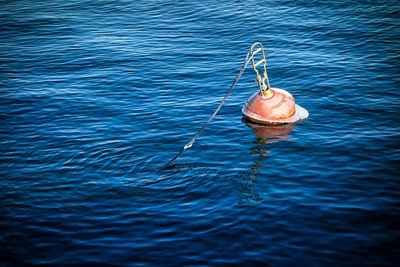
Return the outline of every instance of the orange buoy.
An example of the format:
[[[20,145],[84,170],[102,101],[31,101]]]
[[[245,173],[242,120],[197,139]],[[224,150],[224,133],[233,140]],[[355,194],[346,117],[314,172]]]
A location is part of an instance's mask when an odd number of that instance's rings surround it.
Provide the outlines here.
[[[298,122],[307,118],[309,114],[305,109],[295,103],[293,96],[288,92],[284,90],[276,88],[270,88],[266,70],[266,63],[264,51],[261,43],[258,42],[253,44],[250,51],[253,67],[257,75],[258,84],[260,88],[260,92],[253,94],[248,100],[242,110],[244,117],[249,120],[257,123],[269,125],[278,125]],[[256,63],[254,61],[254,55],[260,51],[262,52],[263,59]],[[261,78],[257,69],[257,66],[263,63],[264,67],[264,77]],[[261,47],[253,53],[253,49],[257,44]]]

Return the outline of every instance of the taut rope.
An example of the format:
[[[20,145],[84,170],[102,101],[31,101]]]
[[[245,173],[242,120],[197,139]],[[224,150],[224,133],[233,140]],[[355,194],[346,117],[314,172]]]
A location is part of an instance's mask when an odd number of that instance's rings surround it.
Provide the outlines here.
[[[194,137],[194,138],[185,145],[179,153],[166,164],[161,168],[157,172],[164,170],[165,169],[172,163],[182,155],[186,150],[190,148],[203,131],[211,121],[216,115],[224,103],[231,91],[238,81],[248,64],[255,54],[262,50],[262,48],[257,49],[254,53],[252,52],[250,57],[250,53],[248,53],[245,61],[242,67],[236,77],[230,88],[223,99],[222,100],[217,108],[212,115],[207,121],[204,125]]]

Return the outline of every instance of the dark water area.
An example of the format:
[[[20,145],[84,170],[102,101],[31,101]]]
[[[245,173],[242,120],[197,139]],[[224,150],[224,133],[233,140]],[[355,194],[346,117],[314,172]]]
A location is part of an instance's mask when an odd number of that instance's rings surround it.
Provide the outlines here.
[[[158,1],[0,1],[0,265],[15,266],[26,264],[185,265],[262,265],[398,266],[400,259],[400,91],[400,5],[397,1]],[[189,141],[217,107],[236,76],[252,44],[257,41],[263,43],[267,56],[268,73],[271,86],[288,90],[310,114],[308,121],[299,125],[276,128],[255,127],[242,121],[241,109],[249,96],[258,90],[253,69],[248,67],[220,111],[191,149],[187,151],[167,170],[155,173]]]

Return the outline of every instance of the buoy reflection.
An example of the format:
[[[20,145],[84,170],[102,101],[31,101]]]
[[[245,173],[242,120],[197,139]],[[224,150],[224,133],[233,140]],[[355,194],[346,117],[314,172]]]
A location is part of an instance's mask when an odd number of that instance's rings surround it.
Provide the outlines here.
[[[238,205],[253,205],[262,201],[263,199],[257,191],[257,184],[258,186],[257,178],[261,171],[264,158],[269,152],[267,149],[268,144],[286,140],[291,136],[287,134],[290,133],[296,125],[271,126],[267,126],[253,123],[243,118],[243,122],[250,128],[253,129],[253,133],[256,135],[255,146],[250,147],[250,155],[252,155],[252,164],[249,166],[249,170],[240,173],[239,176],[240,180]]]
[[[253,129],[253,133],[259,138],[263,140],[264,140],[265,143],[272,143],[285,140],[291,137],[288,135],[293,129],[296,125],[291,125],[271,126],[267,126],[253,123],[245,119],[243,119],[245,123],[249,128]]]

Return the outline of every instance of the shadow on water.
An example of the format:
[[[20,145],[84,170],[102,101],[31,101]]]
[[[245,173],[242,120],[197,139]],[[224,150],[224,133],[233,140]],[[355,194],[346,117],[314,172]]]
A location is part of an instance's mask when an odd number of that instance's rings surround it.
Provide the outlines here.
[[[253,129],[253,133],[256,135],[255,145],[249,148],[252,160],[252,164],[250,165],[248,170],[239,173],[236,180],[239,182],[238,189],[239,205],[254,205],[260,203],[263,199],[257,191],[258,182],[257,179],[262,170],[264,158],[269,154],[268,144],[286,140],[290,138],[289,134],[296,125],[270,126],[266,126],[253,123],[247,120],[243,119],[243,121],[249,128]]]

